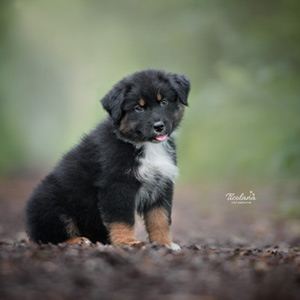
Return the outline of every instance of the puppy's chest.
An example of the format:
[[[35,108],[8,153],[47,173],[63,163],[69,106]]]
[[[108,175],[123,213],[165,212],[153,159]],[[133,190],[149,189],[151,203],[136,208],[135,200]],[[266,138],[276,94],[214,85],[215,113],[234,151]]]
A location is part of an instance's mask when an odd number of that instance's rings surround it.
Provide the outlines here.
[[[142,184],[136,196],[136,205],[139,211],[145,204],[150,204],[156,201],[160,195],[164,194],[167,186],[170,182],[174,182],[175,179],[178,175],[178,169],[174,161],[173,157],[175,154],[175,150],[171,148],[168,144],[165,143],[155,144],[150,143],[145,145],[143,151],[143,155],[139,159],[138,166],[135,171],[135,175]]]

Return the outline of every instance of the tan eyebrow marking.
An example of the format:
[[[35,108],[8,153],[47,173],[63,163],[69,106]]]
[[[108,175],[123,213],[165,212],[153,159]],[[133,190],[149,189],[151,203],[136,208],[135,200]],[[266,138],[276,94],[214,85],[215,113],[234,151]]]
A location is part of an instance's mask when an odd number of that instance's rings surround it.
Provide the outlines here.
[[[139,102],[140,105],[143,106],[145,105],[145,101],[142,99],[140,99]]]
[[[162,96],[159,92],[157,95],[157,100],[160,101],[162,100]]]

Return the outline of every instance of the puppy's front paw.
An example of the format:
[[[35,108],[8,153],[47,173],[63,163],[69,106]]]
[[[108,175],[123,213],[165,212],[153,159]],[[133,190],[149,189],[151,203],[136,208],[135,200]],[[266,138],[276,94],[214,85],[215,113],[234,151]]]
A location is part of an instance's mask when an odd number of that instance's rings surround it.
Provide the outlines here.
[[[128,241],[121,241],[118,243],[112,243],[117,246],[123,245],[126,246],[132,246],[139,245],[143,244],[144,246],[144,243],[140,241],[136,240],[130,240]]]
[[[172,242],[170,245],[166,245],[167,247],[168,248],[174,251],[178,251],[182,249],[181,248],[178,244]]]
[[[134,241],[128,244],[128,245],[133,247],[136,248],[140,248],[144,246],[145,244],[145,242],[142,242],[137,240],[135,241]]]

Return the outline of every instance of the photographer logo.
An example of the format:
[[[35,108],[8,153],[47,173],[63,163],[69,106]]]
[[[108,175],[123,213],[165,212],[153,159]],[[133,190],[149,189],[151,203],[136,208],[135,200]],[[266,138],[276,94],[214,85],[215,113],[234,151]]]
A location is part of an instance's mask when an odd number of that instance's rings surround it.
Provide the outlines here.
[[[233,204],[252,204],[252,202],[257,200],[257,199],[254,192],[253,191],[249,191],[251,192],[247,195],[244,193],[239,194],[241,195],[237,195],[234,193],[227,193],[226,195],[227,201],[230,201],[232,205]]]

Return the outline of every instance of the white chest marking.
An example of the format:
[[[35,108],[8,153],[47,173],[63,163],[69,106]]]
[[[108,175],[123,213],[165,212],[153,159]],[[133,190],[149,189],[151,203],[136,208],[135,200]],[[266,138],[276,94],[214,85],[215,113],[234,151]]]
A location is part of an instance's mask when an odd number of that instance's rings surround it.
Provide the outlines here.
[[[136,171],[136,175],[138,179],[143,183],[136,197],[136,203],[137,207],[142,206],[146,203],[151,203],[155,201],[160,195],[164,193],[164,188],[169,181],[173,182],[178,175],[178,169],[173,160],[171,156],[170,151],[174,151],[172,149],[168,149],[169,145],[165,142],[157,144],[151,143],[147,143],[144,147],[144,156],[140,160],[140,165]]]
[[[144,157],[142,157],[140,161],[140,165],[137,171],[137,177],[143,182],[148,182],[153,180],[155,176],[159,176],[169,180],[174,181],[178,174],[178,169],[174,162],[173,162],[172,158],[167,149],[168,145],[167,143],[153,144],[155,143],[147,143],[145,146],[145,152]]]

